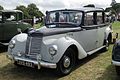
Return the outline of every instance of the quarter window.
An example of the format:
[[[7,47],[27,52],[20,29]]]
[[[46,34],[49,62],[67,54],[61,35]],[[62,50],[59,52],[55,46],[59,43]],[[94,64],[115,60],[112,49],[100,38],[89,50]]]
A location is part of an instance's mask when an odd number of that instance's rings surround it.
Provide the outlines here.
[[[86,13],[85,16],[85,20],[84,23],[85,21],[85,26],[94,25],[94,23],[93,12],[88,12],[90,13]]]
[[[101,12],[97,12],[97,24],[102,24],[103,22],[103,13]]]

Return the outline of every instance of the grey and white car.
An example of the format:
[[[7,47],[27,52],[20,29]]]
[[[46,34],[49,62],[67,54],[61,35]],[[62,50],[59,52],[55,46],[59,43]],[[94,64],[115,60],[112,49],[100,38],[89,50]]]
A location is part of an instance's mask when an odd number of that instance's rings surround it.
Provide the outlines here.
[[[51,68],[55,69],[61,74],[65,75],[69,74],[72,70],[76,60],[85,58],[86,57],[89,55],[90,55],[103,48],[108,49],[109,43],[111,41],[112,31],[110,28],[111,25],[107,22],[106,22],[104,10],[100,8],[83,8],[85,7],[78,9],[64,9],[60,10],[48,11],[46,12],[45,25],[45,26],[37,30],[30,30],[28,34],[24,33],[19,34],[13,37],[9,44],[8,48],[8,52],[7,57],[12,60],[13,63],[17,65],[21,65],[29,67],[36,67],[39,69],[42,67]]]

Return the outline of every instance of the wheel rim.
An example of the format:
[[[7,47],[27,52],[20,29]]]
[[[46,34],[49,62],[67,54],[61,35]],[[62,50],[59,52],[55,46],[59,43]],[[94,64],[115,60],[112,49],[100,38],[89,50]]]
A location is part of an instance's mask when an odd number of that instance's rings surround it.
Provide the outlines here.
[[[74,66],[75,62],[75,60],[74,51],[72,49],[68,49],[62,57],[58,64],[58,69],[57,67],[58,71],[59,72],[63,75],[65,75],[69,74],[72,70]]]
[[[63,66],[66,68],[68,68],[70,66],[71,62],[69,57],[65,56],[65,58],[63,62]]]

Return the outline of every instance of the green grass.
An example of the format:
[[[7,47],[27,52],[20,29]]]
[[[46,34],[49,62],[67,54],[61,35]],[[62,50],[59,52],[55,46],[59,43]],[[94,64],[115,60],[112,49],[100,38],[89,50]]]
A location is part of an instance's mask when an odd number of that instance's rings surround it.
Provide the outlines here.
[[[39,24],[35,24],[34,27],[35,28],[37,29],[43,26],[43,23],[37,23]]]
[[[62,77],[55,76],[55,74],[54,70],[48,69],[44,69],[38,70],[30,68],[24,67],[17,67],[12,64],[5,56],[5,54],[4,50],[1,51],[0,56],[0,80],[120,80],[120,78],[117,76],[116,75],[115,69],[113,65],[111,63],[111,59],[112,49],[113,45],[110,45],[110,47],[109,51],[103,52],[104,51],[100,51],[84,59],[79,61],[76,65],[74,71],[70,74],[66,76]],[[113,25],[113,29],[114,33],[118,32],[120,35],[120,22],[116,22],[111,25]]]
[[[119,33],[120,34],[120,22],[115,22],[112,24],[114,33]],[[120,37],[120,35],[118,36]]]

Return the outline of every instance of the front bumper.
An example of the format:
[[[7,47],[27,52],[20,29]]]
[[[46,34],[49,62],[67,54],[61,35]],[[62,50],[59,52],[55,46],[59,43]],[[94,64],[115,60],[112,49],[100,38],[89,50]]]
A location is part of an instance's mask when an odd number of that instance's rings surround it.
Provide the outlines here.
[[[112,60],[112,64],[116,66],[120,66],[120,62]]]
[[[25,58],[15,57],[11,55],[7,55],[8,60],[9,59],[14,63],[19,60],[22,61],[33,63],[35,66],[36,64],[39,70],[41,67],[52,68],[54,69],[58,67],[57,66],[55,63],[51,63],[40,60],[42,61],[40,61],[36,60],[38,61],[34,60],[33,60]]]

